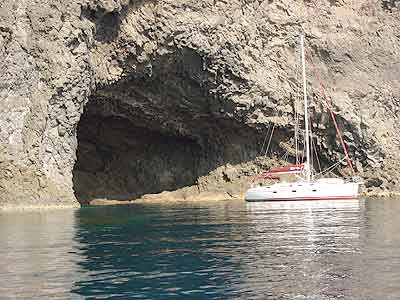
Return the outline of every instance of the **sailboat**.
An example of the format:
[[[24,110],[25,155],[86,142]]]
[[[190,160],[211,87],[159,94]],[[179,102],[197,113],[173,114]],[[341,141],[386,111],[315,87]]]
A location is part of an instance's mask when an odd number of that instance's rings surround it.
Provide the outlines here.
[[[294,165],[286,167],[273,169],[262,173],[259,177],[260,179],[280,180],[283,175],[293,175],[297,177],[297,181],[293,182],[280,182],[267,186],[254,186],[246,191],[245,200],[250,202],[261,201],[293,201],[316,200],[340,200],[357,199],[359,192],[359,187],[362,182],[355,177],[346,180],[342,178],[322,178],[316,179],[311,165],[310,140],[310,130],[308,114],[308,108],[307,89],[304,42],[304,34],[301,34],[300,39],[303,82],[304,112],[305,135],[304,139],[305,155],[305,159],[304,163]],[[351,167],[351,162],[344,144],[343,140],[340,135],[340,140],[344,149],[348,163]],[[338,128],[332,110],[331,114],[338,132]]]

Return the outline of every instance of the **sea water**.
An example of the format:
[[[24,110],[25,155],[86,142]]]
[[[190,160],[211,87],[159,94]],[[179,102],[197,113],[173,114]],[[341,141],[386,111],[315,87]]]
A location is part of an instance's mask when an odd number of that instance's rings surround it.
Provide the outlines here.
[[[356,201],[318,202],[248,203],[237,201],[158,204],[140,204],[112,207],[89,207],[76,210],[67,210],[0,214],[0,299],[247,299],[364,299],[400,299],[400,199],[373,199]]]

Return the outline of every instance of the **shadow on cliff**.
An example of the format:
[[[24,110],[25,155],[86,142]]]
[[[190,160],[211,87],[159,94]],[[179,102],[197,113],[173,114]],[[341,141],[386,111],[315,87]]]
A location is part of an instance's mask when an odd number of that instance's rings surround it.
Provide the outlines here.
[[[251,139],[239,134],[233,138],[228,131],[223,138],[217,139],[213,138],[203,144],[189,137],[177,136],[156,131],[152,128],[139,127],[127,119],[115,117],[92,117],[83,118],[79,126],[78,139],[79,144],[77,153],[78,157],[74,170],[74,185],[76,196],[81,203],[86,203],[93,199],[99,198],[125,200],[137,198],[145,194],[172,191],[187,186],[195,185],[199,177],[206,175],[220,166],[228,163],[234,165],[255,158],[258,153],[246,152],[246,145]]]
[[[254,160],[259,154],[265,131],[249,127],[235,111],[236,107],[230,100],[212,92],[215,87],[222,84],[210,81],[209,74],[203,70],[204,60],[191,50],[183,50],[173,55],[163,57],[140,73],[133,73],[118,82],[98,90],[91,98],[86,106],[78,127],[78,138],[77,161],[74,169],[73,178],[76,197],[82,204],[97,198],[124,200],[135,199],[145,194],[176,190],[183,187],[196,185],[199,178],[226,164],[235,165]],[[273,146],[276,151],[282,151],[274,140],[280,140],[285,134],[282,128],[281,137],[273,140]],[[246,86],[239,79],[236,85]]]

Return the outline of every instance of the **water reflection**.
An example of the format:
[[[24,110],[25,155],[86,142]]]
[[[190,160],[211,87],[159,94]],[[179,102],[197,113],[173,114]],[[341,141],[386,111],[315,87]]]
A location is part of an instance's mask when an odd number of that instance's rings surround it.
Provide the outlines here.
[[[348,299],[355,296],[352,287],[354,276],[352,269],[360,253],[360,231],[364,225],[362,220],[364,201],[318,201],[312,202],[248,203],[247,208],[254,227],[253,232],[250,236],[252,246],[248,258],[241,261],[248,265],[247,271],[243,271],[245,285],[252,285],[254,290],[267,289],[272,299]]]
[[[399,218],[400,210],[400,199],[378,199],[380,200],[366,202],[365,217],[365,229],[362,233],[363,246],[362,247],[362,255],[360,259],[359,280],[362,283],[361,288],[363,299],[387,299],[392,300],[399,299],[400,291],[400,222]]]
[[[372,201],[257,203],[231,202],[152,205],[135,205],[124,207],[86,208],[74,211],[52,211],[39,213],[9,214],[0,215],[0,236],[2,240],[0,267],[0,299],[247,299],[397,299],[400,292],[400,222],[396,221],[400,210],[400,201]]]
[[[225,212],[207,207],[185,205],[181,206],[149,206],[133,205],[123,209],[117,208],[107,208],[82,210],[79,214],[80,228],[77,237],[78,241],[85,246],[81,248],[87,258],[79,264],[88,272],[88,280],[77,282],[73,292],[83,295],[95,295],[102,298],[123,299],[194,299],[205,297],[224,298],[218,288],[224,285],[224,279],[222,275],[232,273],[235,267],[229,261],[229,257],[225,257],[207,249],[211,248],[217,250],[213,244],[220,240],[219,231],[225,227],[223,223]],[[96,216],[95,220],[90,216]]]
[[[0,230],[1,244],[0,253],[1,257],[0,264],[0,291],[1,299],[82,299],[78,296],[72,297],[70,292],[75,280],[79,280],[82,274],[79,263],[82,259],[74,239],[76,232],[73,210],[60,211],[25,213],[9,213],[0,215]]]

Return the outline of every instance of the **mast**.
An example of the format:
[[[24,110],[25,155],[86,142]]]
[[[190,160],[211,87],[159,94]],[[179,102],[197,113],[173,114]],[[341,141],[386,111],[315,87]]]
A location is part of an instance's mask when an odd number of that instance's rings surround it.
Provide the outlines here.
[[[311,160],[310,151],[310,145],[309,140],[310,142],[309,131],[308,106],[307,93],[306,71],[305,60],[304,39],[304,34],[302,33],[300,37],[301,47],[302,72],[303,74],[303,83],[304,103],[304,107],[305,129],[305,146],[306,150],[305,165],[306,181],[309,182],[311,181],[311,177],[310,158]]]

